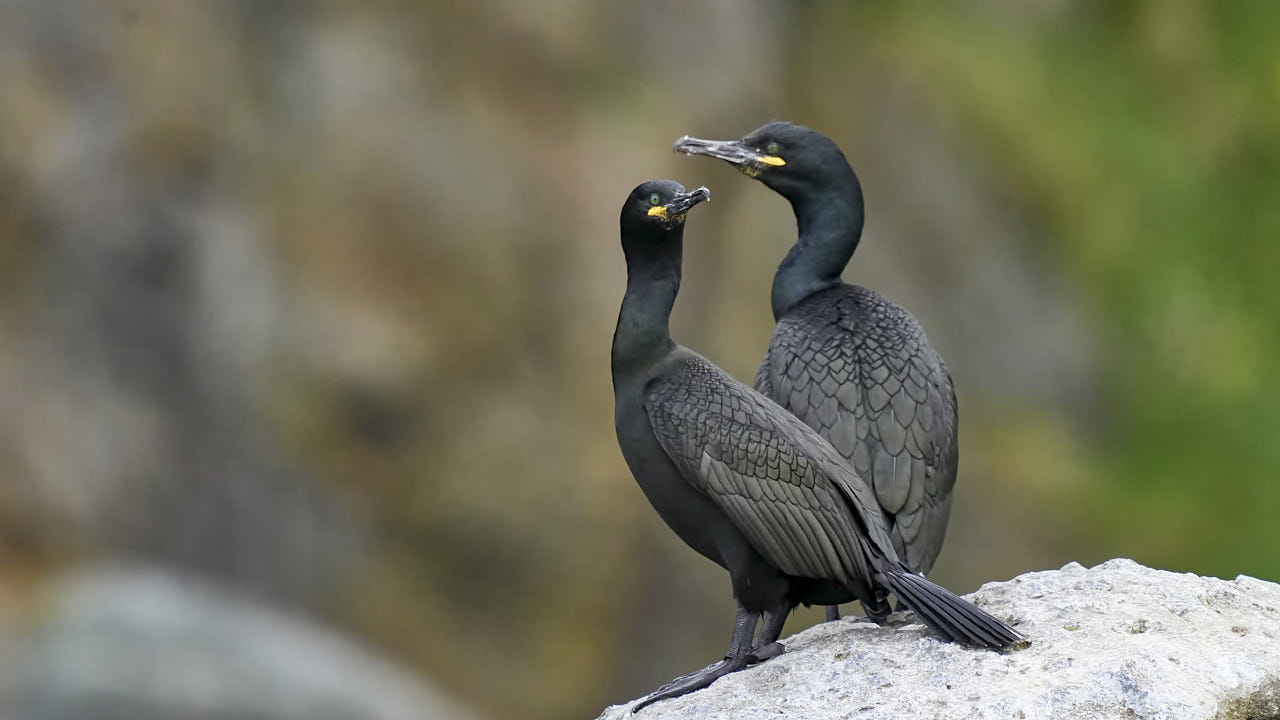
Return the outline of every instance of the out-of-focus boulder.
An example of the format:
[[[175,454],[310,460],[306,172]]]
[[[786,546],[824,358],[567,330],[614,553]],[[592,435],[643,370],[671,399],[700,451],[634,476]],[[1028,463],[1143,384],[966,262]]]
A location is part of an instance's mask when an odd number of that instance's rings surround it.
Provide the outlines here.
[[[13,674],[0,689],[0,718],[41,720],[467,720],[477,717],[407,670],[324,627],[226,591],[207,582],[162,571],[132,567],[112,567],[74,573],[52,588],[47,614],[35,629],[12,645],[3,666]]]

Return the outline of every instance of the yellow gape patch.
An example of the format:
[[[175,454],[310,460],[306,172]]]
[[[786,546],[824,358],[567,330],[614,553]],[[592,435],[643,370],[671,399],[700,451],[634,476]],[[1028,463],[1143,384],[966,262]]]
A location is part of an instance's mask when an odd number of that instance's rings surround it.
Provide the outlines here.
[[[660,205],[649,208],[647,214],[650,216],[657,216],[667,220],[668,218],[668,209],[664,206]]]
[[[779,156],[769,155],[755,155],[752,159],[756,164],[742,164],[737,166],[740,171],[751,178],[759,178],[763,171],[761,165],[766,166],[778,167],[787,165],[785,160]]]

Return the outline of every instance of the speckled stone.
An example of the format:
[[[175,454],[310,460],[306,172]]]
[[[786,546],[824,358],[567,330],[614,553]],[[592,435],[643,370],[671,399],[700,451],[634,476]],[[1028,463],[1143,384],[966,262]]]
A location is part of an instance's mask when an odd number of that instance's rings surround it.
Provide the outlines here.
[[[1061,720],[1113,718],[1167,720],[1280,718],[1280,585],[1241,575],[1232,581],[1152,569],[1126,559],[1115,559],[1088,569],[1073,562],[1059,570],[1026,573],[1007,582],[989,583],[967,597],[1033,640],[1030,647],[1000,653],[968,649],[938,641],[908,613],[894,614],[885,628],[855,617],[816,626],[784,641],[788,652],[759,666],[721,679],[705,690],[647,707],[634,716],[638,720],[740,720],[802,718],[807,720],[928,718],[965,720],[1050,718]],[[616,720],[631,717],[628,704],[609,708],[600,718]]]

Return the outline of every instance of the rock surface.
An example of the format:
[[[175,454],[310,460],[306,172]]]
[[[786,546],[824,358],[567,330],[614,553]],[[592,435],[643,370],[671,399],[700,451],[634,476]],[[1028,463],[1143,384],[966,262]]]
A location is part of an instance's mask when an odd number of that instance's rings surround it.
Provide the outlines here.
[[[231,720],[465,720],[476,717],[412,673],[328,629],[229,592],[213,584],[164,571],[132,567],[116,567],[76,572],[52,590],[50,612],[41,629],[0,656],[5,678],[0,684],[0,719],[45,720]]]
[[[785,640],[785,655],[723,679],[703,691],[650,706],[634,716],[639,720],[732,718],[736,720],[794,718],[817,720],[852,718],[1055,719],[1267,720],[1280,717],[1280,585],[1241,575],[1232,581],[1150,569],[1123,558],[1087,569],[1073,562],[1060,570],[1027,573],[1006,582],[989,583],[968,597],[1033,640],[1031,647],[1000,653],[972,650],[938,641],[908,613],[893,614],[889,627],[878,627],[857,617],[816,626]],[[609,707],[600,719],[628,719],[629,705]]]

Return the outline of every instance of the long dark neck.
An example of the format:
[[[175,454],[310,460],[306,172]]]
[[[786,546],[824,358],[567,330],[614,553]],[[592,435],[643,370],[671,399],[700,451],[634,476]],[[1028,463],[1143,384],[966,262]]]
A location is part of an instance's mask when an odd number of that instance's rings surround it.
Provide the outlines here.
[[[626,248],[628,271],[628,280],[615,331],[612,348],[612,369],[616,388],[622,375],[642,372],[656,364],[675,348],[675,344],[670,335],[669,320],[680,285],[682,244],[681,232],[677,229],[674,236],[653,244],[643,244],[638,248]]]
[[[813,293],[841,282],[840,276],[859,243],[864,222],[862,193],[856,177],[850,168],[839,182],[829,184],[820,191],[803,193],[790,198],[797,221],[798,239],[778,268],[772,286],[772,309],[776,321],[796,303]]]

